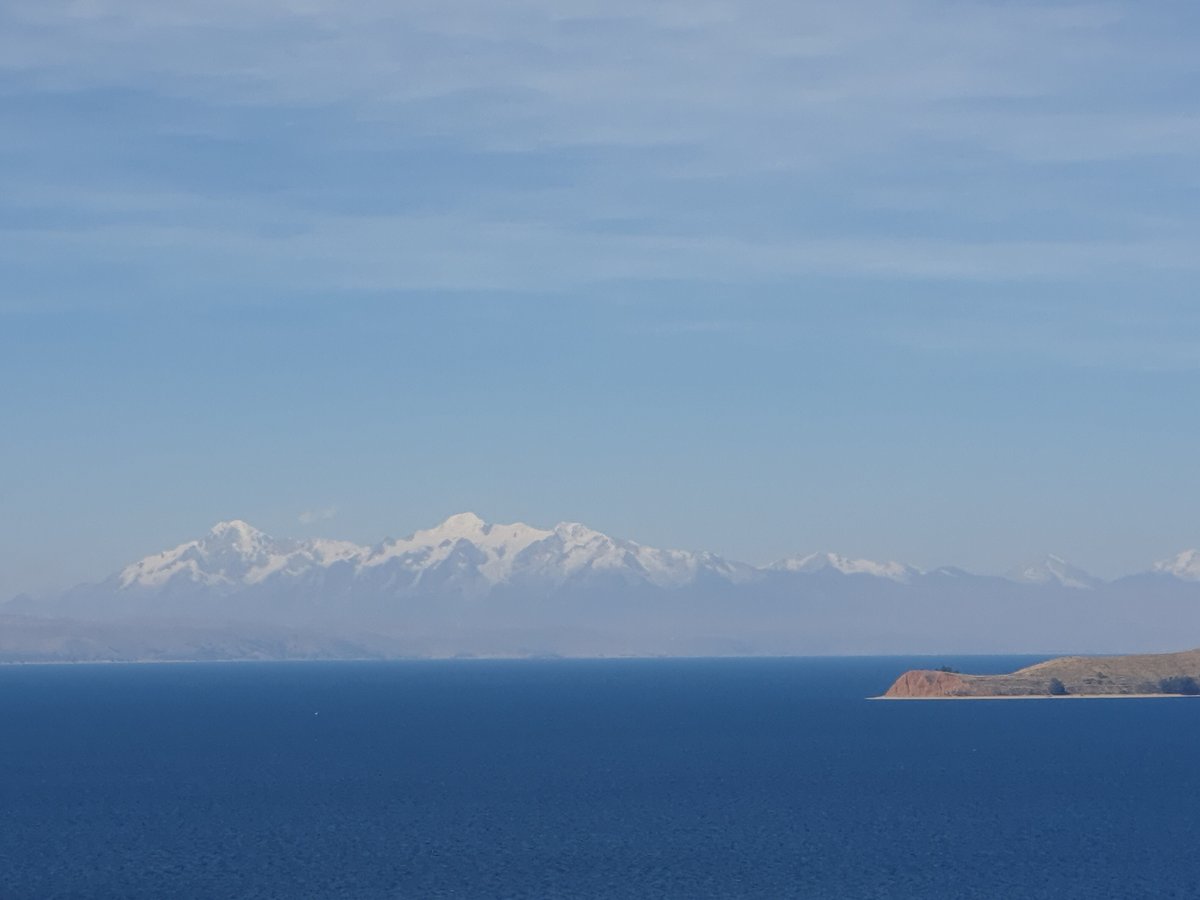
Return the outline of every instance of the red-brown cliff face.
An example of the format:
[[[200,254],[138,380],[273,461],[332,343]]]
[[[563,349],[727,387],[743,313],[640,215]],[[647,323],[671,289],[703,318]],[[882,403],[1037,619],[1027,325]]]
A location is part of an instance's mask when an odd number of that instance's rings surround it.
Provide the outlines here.
[[[1061,657],[1026,667],[1010,674],[978,675],[928,670],[912,670],[901,675],[886,693],[884,698],[906,698],[1032,696],[1190,695],[1200,695],[1200,649],[1176,653],[1097,657]]]
[[[936,697],[962,695],[968,693],[966,680],[960,675],[943,671],[913,670],[902,674],[886,693],[884,697]]]

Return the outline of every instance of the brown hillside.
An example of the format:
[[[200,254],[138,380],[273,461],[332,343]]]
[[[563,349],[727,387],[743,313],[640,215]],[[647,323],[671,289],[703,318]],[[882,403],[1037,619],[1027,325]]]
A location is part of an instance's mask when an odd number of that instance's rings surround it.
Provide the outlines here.
[[[1200,649],[1176,653],[1097,657],[1076,656],[1056,658],[1003,675],[976,675],[920,670],[907,671],[891,686],[884,696],[890,698],[1080,695],[1091,696],[1144,694],[1187,694],[1200,692]]]

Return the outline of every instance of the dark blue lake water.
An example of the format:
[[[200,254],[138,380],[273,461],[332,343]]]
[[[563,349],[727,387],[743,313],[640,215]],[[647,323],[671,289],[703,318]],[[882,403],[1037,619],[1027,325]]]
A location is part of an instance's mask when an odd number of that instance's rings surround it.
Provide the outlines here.
[[[1200,700],[1150,700],[866,703],[915,661],[903,659],[462,662],[16,667],[0,668],[0,896],[7,898],[100,897],[536,898],[567,897],[1056,898],[1200,898],[1200,762]],[[1004,671],[1029,660],[941,660],[975,671]]]

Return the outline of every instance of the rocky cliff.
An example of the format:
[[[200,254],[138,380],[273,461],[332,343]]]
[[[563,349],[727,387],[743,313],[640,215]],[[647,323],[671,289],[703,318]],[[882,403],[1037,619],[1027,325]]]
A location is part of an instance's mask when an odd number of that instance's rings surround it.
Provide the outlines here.
[[[1182,695],[1200,694],[1200,649],[1176,653],[1099,657],[1062,657],[1036,664],[1009,674],[995,675],[973,675],[931,670],[912,670],[901,675],[885,694],[884,698],[903,699],[1006,696],[1100,696],[1145,694]]]

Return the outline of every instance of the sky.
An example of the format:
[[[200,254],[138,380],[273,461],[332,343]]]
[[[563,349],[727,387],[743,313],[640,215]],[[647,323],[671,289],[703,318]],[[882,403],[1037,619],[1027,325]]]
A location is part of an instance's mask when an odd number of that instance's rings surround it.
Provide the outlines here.
[[[5,0],[0,19],[0,597],[57,590],[205,532],[215,521],[241,517],[276,535],[325,535],[372,543],[471,509],[490,521],[577,522],[656,546],[707,549],[756,564],[815,550],[996,573],[1050,551],[1108,578],[1200,544],[1200,59],[1197,3],[864,0],[860,2],[369,0]]]

